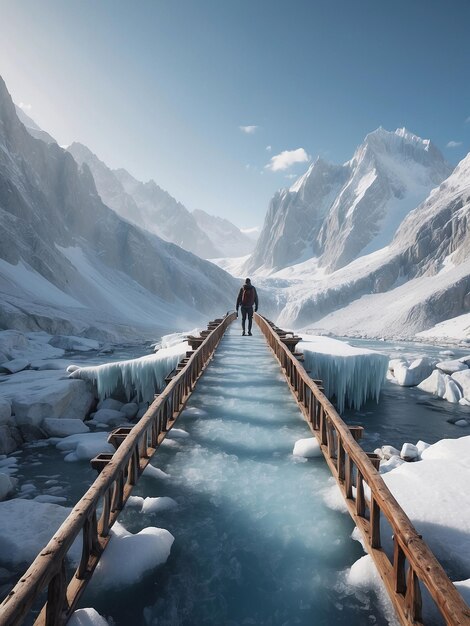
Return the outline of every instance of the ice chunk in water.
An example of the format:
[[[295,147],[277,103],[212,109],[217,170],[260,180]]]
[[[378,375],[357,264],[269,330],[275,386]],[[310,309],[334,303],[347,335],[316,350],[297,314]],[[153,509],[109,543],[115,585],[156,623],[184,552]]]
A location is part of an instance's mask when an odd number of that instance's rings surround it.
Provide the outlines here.
[[[300,456],[306,458],[321,457],[322,455],[321,449],[319,443],[315,437],[308,438],[300,439],[294,443],[293,456]]]
[[[134,584],[142,579],[145,573],[166,562],[169,556],[174,537],[170,532],[164,529],[153,527],[148,527],[135,534],[129,532],[119,523],[115,523],[111,530],[112,537],[97,566],[91,582],[92,587],[107,588],[118,588]]]
[[[68,622],[68,626],[109,626],[108,622],[93,608],[83,608],[75,611]]]
[[[143,513],[155,513],[176,508],[177,508],[178,504],[173,498],[163,496],[161,497],[146,497],[144,500],[141,511]]]

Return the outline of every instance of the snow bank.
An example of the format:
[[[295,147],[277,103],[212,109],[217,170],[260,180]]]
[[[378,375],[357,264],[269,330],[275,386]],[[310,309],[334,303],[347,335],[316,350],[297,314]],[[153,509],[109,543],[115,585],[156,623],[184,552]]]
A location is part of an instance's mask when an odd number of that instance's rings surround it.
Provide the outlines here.
[[[346,404],[358,410],[369,398],[374,398],[378,401],[380,391],[386,375],[389,361],[386,355],[367,349],[353,347],[346,343],[329,337],[310,335],[302,335],[302,340],[296,348],[304,354],[304,366],[309,371],[312,378],[323,380],[326,397],[330,398],[335,397],[339,412],[342,412]]]
[[[185,341],[160,350],[156,353],[135,359],[115,362],[89,367],[80,367],[69,373],[69,377],[91,381],[96,384],[99,397],[103,399],[111,395],[122,386],[124,389],[128,399],[136,392],[140,400],[152,402],[155,394],[163,389],[165,385],[165,377],[173,370],[189,349],[189,344]]]
[[[91,581],[92,588],[106,589],[123,587],[139,582],[145,574],[167,561],[174,538],[168,530],[152,527],[148,527],[135,534],[129,532],[119,523],[115,523],[111,530],[112,537],[97,566]]]
[[[420,534],[449,572],[453,578],[461,579],[470,577],[470,492],[468,488],[470,481],[470,436],[452,440],[446,439],[428,447],[421,452],[421,461],[413,463],[404,463],[383,475],[383,479]],[[384,538],[391,533],[384,532]]]
[[[416,338],[419,340],[448,340],[450,339],[462,341],[460,340],[470,339],[470,312],[462,315],[446,320],[437,324],[431,328],[416,334]]]

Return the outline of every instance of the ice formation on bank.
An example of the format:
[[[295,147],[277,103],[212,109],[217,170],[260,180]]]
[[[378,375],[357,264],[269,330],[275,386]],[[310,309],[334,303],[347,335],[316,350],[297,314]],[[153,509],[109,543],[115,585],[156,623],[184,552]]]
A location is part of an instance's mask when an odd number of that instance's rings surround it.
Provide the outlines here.
[[[164,388],[166,376],[173,370],[189,349],[189,343],[180,342],[161,349],[154,354],[134,359],[108,363],[97,366],[85,367],[80,367],[69,372],[70,377],[91,381],[96,385],[99,398],[104,399],[120,389],[123,388],[129,400],[136,392],[140,401],[152,402],[156,392],[160,391]],[[162,346],[166,340],[162,337]]]
[[[296,348],[304,354],[304,368],[309,371],[312,378],[322,380],[326,397],[331,398],[335,397],[338,410],[342,412],[346,405],[359,409],[370,397],[378,400],[381,388],[386,376],[389,361],[386,355],[367,349],[354,347],[345,342],[322,336],[303,334],[301,340]]]

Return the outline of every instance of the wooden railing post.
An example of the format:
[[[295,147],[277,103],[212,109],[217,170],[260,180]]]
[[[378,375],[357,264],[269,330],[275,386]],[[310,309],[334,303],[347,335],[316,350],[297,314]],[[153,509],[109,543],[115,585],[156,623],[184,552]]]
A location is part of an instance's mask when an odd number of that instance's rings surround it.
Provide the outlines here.
[[[56,626],[64,624],[66,620],[66,615],[69,607],[66,594],[67,584],[65,558],[63,558],[60,563],[58,572],[53,577],[48,585],[47,598],[47,602],[45,608],[45,626]]]

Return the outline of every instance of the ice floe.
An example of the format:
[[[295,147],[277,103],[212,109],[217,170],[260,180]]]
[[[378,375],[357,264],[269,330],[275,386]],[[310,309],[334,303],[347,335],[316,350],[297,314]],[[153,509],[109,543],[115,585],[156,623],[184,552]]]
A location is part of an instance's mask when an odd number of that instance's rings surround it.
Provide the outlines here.
[[[421,461],[413,463],[404,463],[383,475],[384,480],[398,502],[436,556],[459,579],[470,577],[470,492],[467,487],[470,482],[470,435],[457,439],[444,439],[428,447],[421,452]]]
[[[169,556],[174,539],[173,535],[165,529],[153,527],[148,527],[135,534],[130,533],[119,523],[115,523],[111,530],[111,539],[98,564],[91,581],[91,586],[96,589],[121,588],[139,582],[145,574],[166,562]]]

